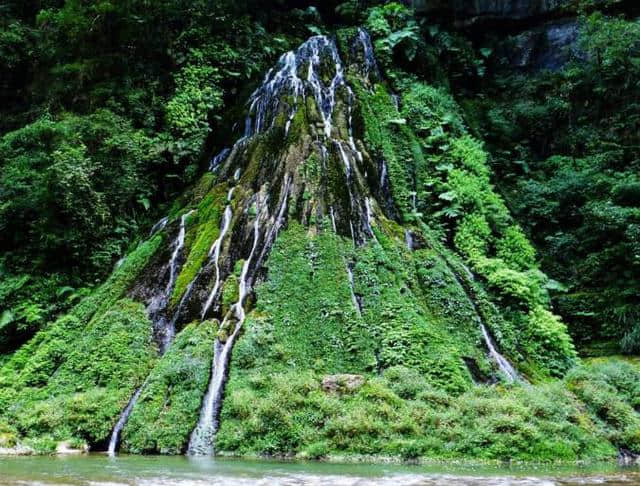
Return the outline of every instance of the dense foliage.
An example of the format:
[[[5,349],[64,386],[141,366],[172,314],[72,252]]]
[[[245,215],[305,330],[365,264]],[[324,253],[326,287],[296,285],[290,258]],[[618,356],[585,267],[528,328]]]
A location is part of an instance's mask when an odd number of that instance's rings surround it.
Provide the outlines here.
[[[554,303],[580,345],[594,348],[603,341],[627,353],[640,352],[639,261],[640,227],[638,109],[640,64],[637,49],[640,42],[640,26],[634,21],[595,14],[577,19],[580,30],[573,60],[557,71],[515,73],[496,60],[495,72],[466,104],[478,131],[488,140],[494,169],[507,202],[540,251],[542,268],[553,278],[561,282],[564,288],[553,296]]]
[[[223,106],[233,104],[233,95],[267,67],[265,62],[287,45],[286,37],[265,30],[269,17],[257,18],[245,12],[257,11],[251,2],[210,1],[122,2],[68,0],[64,2],[5,2],[0,10],[0,68],[5,74],[0,89],[0,349],[18,344],[105,278],[137,234],[148,228],[161,209],[199,174],[206,148],[219,142]]]
[[[562,12],[575,19],[575,36],[563,61],[548,65],[515,65],[509,54],[523,48],[513,26],[482,29],[444,17],[417,14],[403,3],[375,1],[129,1],[47,0],[39,2],[4,2],[0,12],[0,164],[0,447],[27,446],[38,452],[52,452],[61,441],[103,450],[125,405],[135,405],[122,433],[121,450],[137,453],[183,454],[200,413],[214,354],[231,341],[234,325],[242,325],[232,356],[216,449],[229,454],[296,455],[313,458],[378,454],[399,457],[547,460],[610,459],[621,449],[640,454],[640,376],[637,360],[617,357],[581,361],[579,355],[640,354],[640,169],[639,165],[640,23],[626,18],[620,2],[577,1]],[[335,114],[329,136],[319,139],[328,123],[316,97],[286,94],[270,105],[273,125],[242,139],[224,174],[208,169],[211,154],[243,136],[244,102],[279,55],[314,34],[334,36],[346,79],[328,103]],[[321,83],[336,68],[317,52]],[[203,309],[201,300],[211,295],[214,279],[220,302]],[[367,58],[368,39],[367,30],[376,61]],[[509,376],[499,358],[517,369]]]
[[[536,387],[496,388],[476,387],[458,397],[433,389],[420,374],[402,367],[389,368],[382,377],[374,377],[357,389],[344,389],[333,393],[323,390],[320,376],[311,372],[283,372],[271,375],[258,369],[241,379],[233,380],[224,409],[222,427],[218,439],[221,448],[239,454],[285,454],[293,451],[307,458],[340,457],[381,454],[411,459],[422,457],[449,459],[573,461],[579,458],[606,459],[616,455],[615,445],[623,444],[633,450],[640,451],[638,414],[631,410],[638,399],[638,369],[624,362],[615,362],[605,365],[594,365],[576,370],[565,383],[559,382]]]

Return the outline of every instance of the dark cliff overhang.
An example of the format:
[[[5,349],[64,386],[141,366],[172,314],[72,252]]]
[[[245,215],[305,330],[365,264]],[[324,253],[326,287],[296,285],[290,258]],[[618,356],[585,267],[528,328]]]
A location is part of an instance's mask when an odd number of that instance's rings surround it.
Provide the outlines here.
[[[417,13],[435,21],[454,25],[457,29],[468,31],[472,33],[490,30],[508,35],[556,21],[562,21],[579,15],[579,6],[577,0],[404,0],[404,3],[416,9]],[[608,0],[597,0],[590,10],[597,9],[609,14],[621,14],[632,18],[640,15],[640,3],[636,0],[619,0],[612,2]]]

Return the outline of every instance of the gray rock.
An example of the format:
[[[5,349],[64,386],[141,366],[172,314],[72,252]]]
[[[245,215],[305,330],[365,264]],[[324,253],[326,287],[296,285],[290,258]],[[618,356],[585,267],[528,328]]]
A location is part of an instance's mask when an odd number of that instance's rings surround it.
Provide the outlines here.
[[[553,15],[574,13],[577,2],[573,0],[405,0],[405,4],[413,7],[419,12],[427,14],[435,12],[447,12],[454,16],[458,24],[467,25],[479,23],[489,20],[505,20],[520,21],[536,17],[541,17]],[[605,0],[597,0],[603,2]]]
[[[56,454],[63,455],[71,455],[88,453],[89,449],[88,445],[84,444],[81,448],[76,448],[72,447],[70,441],[62,441],[57,444],[56,449]]]
[[[537,71],[542,70],[548,70],[555,71],[561,69],[569,60],[573,56],[581,56],[576,45],[580,27],[575,19],[561,21],[548,23],[538,28],[525,31],[515,36],[507,38],[499,50],[508,60],[512,67]]]
[[[336,375],[328,375],[323,378],[322,383],[322,387],[325,392],[336,393],[349,393],[354,391],[361,387],[365,382],[364,376],[351,374],[338,374]]]

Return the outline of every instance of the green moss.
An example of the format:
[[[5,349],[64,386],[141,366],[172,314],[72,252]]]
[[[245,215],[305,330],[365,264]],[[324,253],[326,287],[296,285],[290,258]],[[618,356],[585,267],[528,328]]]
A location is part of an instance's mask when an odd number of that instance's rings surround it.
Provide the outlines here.
[[[193,429],[198,419],[202,398],[205,393],[209,379],[213,354],[213,340],[217,325],[210,320],[199,324],[193,323],[184,328],[178,335],[167,352],[160,360],[151,373],[123,432],[122,450],[136,453],[144,453],[179,454],[183,452]]]
[[[231,274],[225,281],[222,288],[222,297],[221,301],[222,305],[222,315],[225,315],[231,307],[234,304],[238,301],[239,297],[239,277],[235,274]]]
[[[245,335],[237,344],[234,351],[234,363],[243,368],[258,365],[276,368],[294,366],[306,368],[318,367],[336,372],[362,369],[373,364],[372,352],[366,349],[363,338],[367,331],[351,301],[345,256],[352,245],[330,232],[312,238],[300,224],[291,221],[288,229],[280,234],[267,263],[269,279],[256,288],[257,298],[256,310],[247,319]]]
[[[377,367],[384,369],[399,365],[420,370],[432,385],[453,392],[459,392],[469,387],[472,381],[464,362],[463,355],[481,361],[485,359],[478,346],[478,324],[473,318],[474,311],[466,296],[442,264],[433,264],[439,261],[436,256],[429,262],[429,252],[410,253],[400,249],[401,243],[395,243],[380,236],[381,245],[370,245],[362,248],[356,253],[355,278],[355,291],[362,296],[363,317],[367,323],[377,358]],[[454,307],[465,316],[462,320],[450,311]]]
[[[106,282],[71,311],[72,315],[83,321],[88,321],[93,315],[98,314],[123,296],[126,291],[136,282],[139,276],[142,271],[162,245],[164,241],[164,237],[161,233],[140,244],[131,254],[127,255],[122,263],[113,273]]]
[[[178,276],[171,297],[170,305],[174,306],[178,303],[189,285],[207,260],[209,250],[219,234],[222,215],[226,202],[228,188],[227,184],[220,184],[213,187],[201,200],[196,213],[192,216],[193,220],[188,222],[190,228],[185,238],[185,252],[187,256]]]
[[[390,368],[382,377],[370,377],[366,384],[353,393],[337,395],[324,391],[321,386],[322,375],[311,371],[283,371],[276,374],[257,369],[252,373],[230,381],[223,410],[221,428],[217,436],[217,450],[242,454],[295,454],[302,457],[365,455],[384,455],[405,458],[547,461],[589,459],[598,460],[615,458],[616,450],[608,439],[596,428],[593,415],[584,413],[583,406],[560,382],[534,387],[499,388],[493,387],[474,387],[457,398],[432,388],[422,375],[405,368]]]
[[[417,139],[411,130],[406,125],[400,114],[395,107],[391,96],[382,84],[375,84],[373,92],[368,91],[358,82],[354,80],[354,87],[359,103],[359,113],[362,120],[365,141],[372,150],[387,163],[392,192],[395,204],[401,210],[405,220],[411,220],[413,211],[413,195],[417,187],[416,177],[421,174],[425,174],[425,161]]]
[[[561,375],[575,363],[576,355],[561,324],[553,326],[556,339],[545,339],[543,346],[532,337],[545,334],[554,318],[540,319],[541,314],[533,309],[550,305],[546,287],[548,280],[536,267],[534,250],[518,226],[514,224],[506,206],[491,184],[487,153],[480,142],[467,134],[459,109],[453,99],[443,90],[410,80],[400,83],[403,114],[399,114],[383,84],[376,84],[371,92],[354,80],[366,143],[387,163],[394,202],[401,211],[405,222],[426,222],[453,243],[475,272],[486,279],[491,297],[499,307],[506,310],[502,319],[490,326],[500,345],[514,361],[521,361],[536,376]],[[425,289],[425,296],[432,291]]]
[[[70,339],[61,332],[62,328],[58,326],[58,337],[43,343],[32,358],[17,376],[10,403],[3,403],[3,414],[26,438],[50,437],[56,440],[75,438],[94,444],[106,440],[120,413],[137,387],[141,384],[151,368],[157,354],[152,339],[151,325],[142,305],[124,300],[116,303],[90,323],[75,340],[71,340],[62,355],[60,339]],[[68,316],[67,321],[71,325],[74,318]]]

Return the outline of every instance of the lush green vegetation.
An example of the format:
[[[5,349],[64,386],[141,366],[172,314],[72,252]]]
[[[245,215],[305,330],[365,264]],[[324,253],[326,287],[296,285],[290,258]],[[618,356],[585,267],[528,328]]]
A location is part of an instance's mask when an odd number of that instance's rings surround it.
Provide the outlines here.
[[[197,420],[210,376],[215,342],[226,344],[238,316],[229,314],[250,274],[245,321],[233,350],[215,450],[230,454],[293,455],[312,458],[369,455],[415,458],[552,461],[614,458],[620,448],[640,454],[640,372],[636,363],[620,358],[580,360],[593,354],[640,353],[640,199],[639,134],[640,24],[616,14],[619,2],[578,2],[563,12],[576,18],[577,39],[566,63],[551,70],[513,67],[504,51],[518,46],[509,29],[463,29],[444,18],[420,17],[401,3],[353,0],[344,2],[218,1],[62,1],[10,2],[0,8],[0,114],[0,448],[27,445],[37,452],[52,452],[61,441],[104,449],[116,421],[136,390],[142,390],[122,434],[121,450],[138,453],[182,454]],[[335,36],[349,87],[335,90],[332,139],[322,139],[327,124],[314,96],[286,93],[266,109],[274,124],[238,146],[223,173],[207,172],[211,153],[233,143],[242,133],[247,98],[280,54],[319,32]],[[215,266],[210,255],[227,203],[233,215]],[[367,64],[358,26],[369,31],[378,66]],[[317,53],[320,81],[331,82],[335,61]],[[202,304],[221,274],[219,298],[201,323]],[[503,375],[497,352],[519,371],[515,380]],[[150,226],[167,215],[166,228],[149,236]],[[280,192],[287,189],[284,210],[279,217]]]
[[[206,147],[221,143],[223,108],[233,103],[235,93],[264,71],[274,55],[288,45],[287,35],[267,30],[268,18],[260,15],[264,2],[199,1],[125,2],[67,0],[36,2],[6,1],[0,10],[0,69],[7,74],[0,83],[0,327],[10,329],[11,338],[0,337],[0,349],[13,349],[61,312],[70,308],[108,275],[118,259],[132,248],[136,237],[148,229],[186,185],[194,182],[205,162]],[[301,10],[288,15],[284,10],[280,15],[304,16]]]
[[[553,278],[564,285],[553,294],[554,305],[569,327],[578,344],[595,352],[600,343],[609,342],[608,351],[619,349],[629,354],[640,351],[640,313],[637,300],[640,283],[638,279],[638,225],[640,221],[638,189],[638,61],[636,47],[640,39],[640,29],[636,21],[594,14],[579,18],[580,29],[577,58],[559,71],[515,74],[495,59],[495,70],[479,92],[464,92],[474,98],[465,101],[475,128],[489,143],[493,169],[507,203],[540,252],[542,268]]]
[[[433,388],[421,373],[402,367],[391,367],[380,377],[371,377],[360,388],[333,393],[322,390],[322,375],[311,371],[284,371],[272,374],[257,368],[242,377],[232,379],[225,405],[218,445],[221,449],[238,454],[287,454],[293,451],[303,457],[322,458],[327,456],[378,455],[398,456],[408,459],[423,457],[447,459],[572,461],[578,459],[608,459],[617,455],[615,446],[623,443],[634,450],[639,451],[640,418],[631,410],[637,405],[640,374],[632,365],[619,361],[576,369],[566,380],[534,387],[475,387],[457,397]]]
[[[200,408],[202,397],[206,390],[209,377],[213,346],[213,336],[217,328],[210,320],[198,325],[192,324],[186,327],[178,336],[166,355],[161,358],[145,382],[140,398],[123,432],[123,449],[134,453],[157,452],[164,454],[178,454],[183,452],[188,438],[196,423]]]
[[[54,450],[57,441],[73,439],[95,444],[107,440],[118,416],[135,389],[148,374],[155,356],[151,335],[151,327],[143,306],[129,301],[120,301],[84,329],[80,320],[72,315],[60,319],[43,338],[47,340],[26,361],[18,373],[6,374],[12,362],[3,371],[2,396],[3,419],[38,450]],[[75,333],[77,339],[69,341]]]

